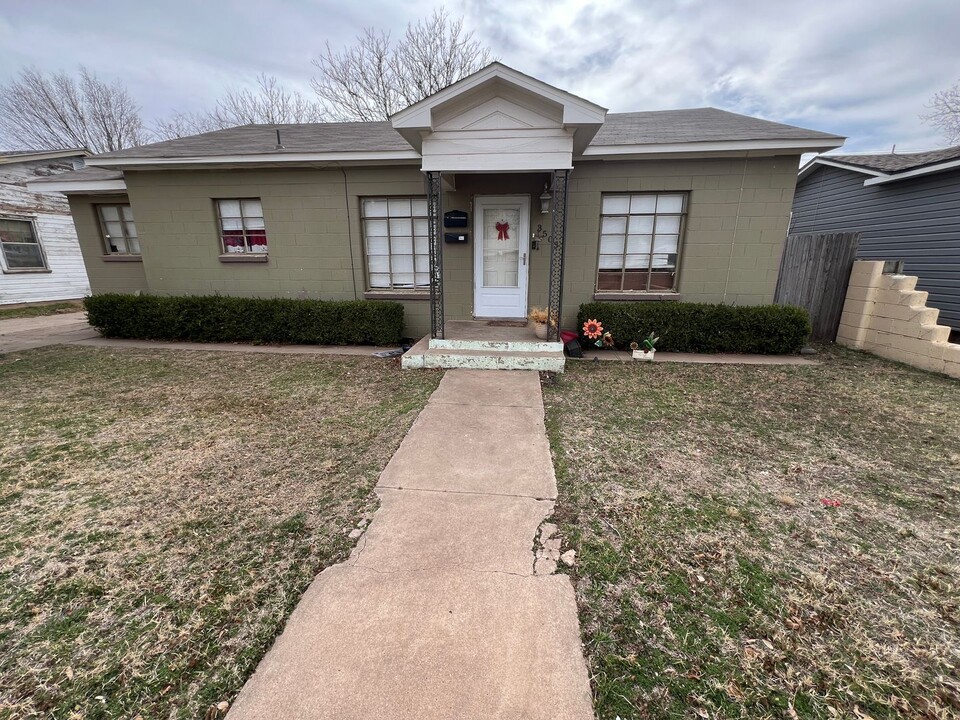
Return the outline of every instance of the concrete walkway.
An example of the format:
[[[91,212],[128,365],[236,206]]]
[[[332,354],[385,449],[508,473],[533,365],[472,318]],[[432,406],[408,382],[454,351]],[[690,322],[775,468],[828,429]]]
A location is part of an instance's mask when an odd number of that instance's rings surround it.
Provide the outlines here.
[[[335,718],[339,720],[386,718],[392,720],[482,718],[585,720],[593,718],[587,670],[582,655],[574,593],[567,575],[535,575],[534,540],[556,497],[556,484],[545,431],[538,373],[528,371],[449,370],[378,481],[381,506],[347,562],[324,570],[305,593],[283,632],[240,693],[228,716],[229,720]]]
[[[48,345],[66,343],[98,337],[98,333],[87,323],[85,312],[78,312],[44,316],[0,320],[0,353],[18,352]]]

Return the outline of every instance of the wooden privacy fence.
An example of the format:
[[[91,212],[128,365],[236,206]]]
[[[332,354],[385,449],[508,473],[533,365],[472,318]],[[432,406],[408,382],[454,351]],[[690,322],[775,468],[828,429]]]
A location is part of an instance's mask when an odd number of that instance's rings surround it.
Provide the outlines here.
[[[806,308],[809,312],[813,330],[812,339],[833,341],[836,337],[850,275],[860,238],[860,233],[855,232],[813,233],[788,235],[784,248],[774,302],[783,305],[791,305]]]

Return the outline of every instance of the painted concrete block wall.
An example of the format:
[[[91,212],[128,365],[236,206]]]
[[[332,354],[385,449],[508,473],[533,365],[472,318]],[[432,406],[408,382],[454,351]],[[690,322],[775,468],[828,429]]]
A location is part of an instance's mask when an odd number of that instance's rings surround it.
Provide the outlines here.
[[[960,345],[948,343],[951,327],[937,324],[939,309],[926,307],[928,292],[916,290],[917,276],[883,274],[883,261],[856,261],[852,271],[837,337],[838,344],[866,351],[920,368],[960,378]]]
[[[578,306],[595,298],[601,200],[602,193],[668,191],[685,191],[690,194],[678,276],[678,293],[683,301],[752,305],[772,302],[796,184],[799,156],[723,159],[577,162],[569,180],[568,238],[564,288],[564,326],[573,326]]]
[[[39,193],[27,190],[26,182],[72,170],[74,165],[68,160],[45,160],[0,165],[0,216],[17,220],[32,221],[47,264],[48,271],[34,272],[0,272],[0,305],[77,299],[89,294],[90,288],[68,202],[64,195]]]
[[[360,198],[372,196],[424,195],[423,177],[415,167],[346,168],[345,169],[289,169],[202,171],[126,172],[125,179],[141,241],[147,285],[154,294],[213,294],[341,300],[362,299],[367,288],[360,216]],[[219,198],[261,198],[268,240],[268,263],[221,263],[221,249],[214,201]],[[404,300],[409,332],[414,335],[429,331],[428,295],[422,300]]]
[[[416,165],[335,169],[198,170],[126,173],[126,183],[143,250],[143,263],[104,263],[94,204],[110,200],[75,197],[71,200],[94,292],[143,290],[160,294],[211,294],[328,299],[391,298],[389,293],[369,293],[366,277],[360,206],[365,196],[425,195],[423,176]],[[572,328],[579,305],[595,298],[601,199],[603,192],[688,191],[690,196],[679,274],[679,295],[688,301],[752,304],[772,301],[793,194],[798,157],[773,158],[594,162],[578,163],[570,177],[563,324]],[[473,309],[474,245],[472,200],[477,194],[529,195],[531,203],[531,231],[541,224],[549,231],[549,220],[539,212],[546,173],[491,175],[458,174],[454,191],[443,194],[444,210],[461,209],[471,214],[470,243],[444,245],[445,316],[450,320],[471,319]],[[269,244],[268,263],[221,263],[214,199],[261,197]],[[539,250],[530,250],[529,306],[547,304],[550,244],[543,242]],[[428,333],[430,325],[428,293],[399,295],[406,309],[408,335],[415,337]]]
[[[109,293],[126,293],[147,292],[148,288],[143,263],[135,261],[115,262],[106,260],[105,251],[97,214],[97,204],[124,204],[129,202],[126,195],[110,194],[106,195],[71,195],[68,199],[84,264],[86,268],[92,294]]]

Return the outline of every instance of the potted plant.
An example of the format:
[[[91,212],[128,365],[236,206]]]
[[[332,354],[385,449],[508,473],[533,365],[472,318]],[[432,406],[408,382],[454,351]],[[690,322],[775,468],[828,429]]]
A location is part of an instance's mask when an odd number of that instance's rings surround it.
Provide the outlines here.
[[[533,323],[536,337],[540,339],[547,339],[547,332],[549,315],[548,310],[538,307],[533,307],[528,316],[529,320]]]
[[[632,357],[638,360],[653,361],[655,354],[655,344],[661,339],[655,336],[652,331],[639,345],[635,340],[629,344],[632,351]]]

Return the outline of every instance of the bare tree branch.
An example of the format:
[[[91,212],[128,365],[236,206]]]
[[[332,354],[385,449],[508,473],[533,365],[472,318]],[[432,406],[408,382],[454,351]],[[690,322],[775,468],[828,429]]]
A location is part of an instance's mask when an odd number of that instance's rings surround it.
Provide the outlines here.
[[[152,131],[156,139],[160,141],[174,139],[209,132],[223,128],[214,123],[207,113],[175,112],[172,116],[155,121]]]
[[[143,144],[148,138],[140,116],[140,109],[126,89],[119,81],[108,83],[101,80],[84,66],[80,66],[78,79],[63,72],[45,74],[34,68],[27,68],[14,80],[0,88],[0,138],[5,144],[26,149],[54,149],[68,147],[84,147],[93,152],[105,152]]]
[[[952,87],[938,92],[933,96],[928,104],[929,112],[920,115],[923,120],[941,129],[950,145],[960,144],[960,79]]]
[[[194,113],[179,113],[155,123],[154,132],[159,139],[170,139],[248,124],[280,124],[321,122],[324,118],[323,109],[319,104],[297,92],[285,89],[275,77],[262,74],[257,77],[257,90],[232,88],[217,101],[215,107],[209,111]]]
[[[492,60],[488,49],[475,39],[472,31],[464,31],[462,19],[452,20],[444,9],[438,9],[430,17],[409,25],[403,37],[393,44],[389,33],[368,28],[355,44],[339,53],[334,52],[327,42],[324,53],[312,61],[320,73],[312,81],[312,87],[331,117],[344,121],[356,120],[363,121],[384,120],[394,113],[432,94],[483,67]]]

